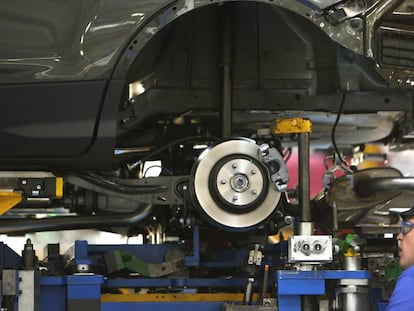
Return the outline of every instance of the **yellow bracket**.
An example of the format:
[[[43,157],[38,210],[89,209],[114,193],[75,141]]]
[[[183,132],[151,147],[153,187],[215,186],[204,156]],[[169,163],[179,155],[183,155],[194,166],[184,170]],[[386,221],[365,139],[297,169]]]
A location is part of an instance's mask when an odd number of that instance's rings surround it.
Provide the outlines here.
[[[360,253],[354,251],[352,248],[348,248],[346,252],[344,254],[345,257],[359,257],[360,255]]]
[[[239,293],[198,293],[184,294],[178,293],[174,294],[166,293],[161,293],[157,294],[101,294],[101,302],[225,302],[239,302],[243,300],[245,294]],[[254,293],[252,298],[253,302],[259,299],[259,293]]]
[[[17,192],[0,192],[0,215],[2,215],[12,208],[13,207],[22,201],[22,194]]]
[[[61,177],[56,177],[56,193],[55,197],[59,199],[63,197],[63,178]]]
[[[290,118],[288,119],[277,119],[272,121],[270,125],[270,130],[271,134],[275,134],[278,135],[283,134],[306,133],[311,133],[312,131],[312,124],[311,120],[302,118]]]

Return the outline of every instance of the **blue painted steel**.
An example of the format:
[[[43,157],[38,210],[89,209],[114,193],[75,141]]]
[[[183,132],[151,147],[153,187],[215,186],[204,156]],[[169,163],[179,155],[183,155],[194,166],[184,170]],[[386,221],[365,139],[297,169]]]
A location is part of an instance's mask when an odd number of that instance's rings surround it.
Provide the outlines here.
[[[196,287],[244,287],[246,284],[247,278],[233,278],[229,279],[215,278],[191,278],[187,279],[179,278],[181,279],[165,278],[133,278],[129,279],[117,278],[115,279],[109,279],[105,280],[104,287],[109,288],[117,288],[148,287],[169,287],[173,288]]]
[[[66,285],[66,276],[46,276],[40,278],[40,285],[43,286],[53,286]]]
[[[40,278],[41,291],[41,311],[65,311],[67,299],[99,299],[103,288],[113,287],[135,287],[146,286],[147,282],[152,279],[140,279],[134,280],[129,279],[106,280],[105,282],[103,277],[98,275],[75,275],[71,276],[63,276],[59,277],[53,276]],[[130,311],[134,310],[146,311],[169,310],[192,311],[196,309],[198,311],[219,311],[221,305],[225,302],[101,302],[101,311]],[[173,283],[164,283],[167,284],[173,284],[173,286],[180,286],[188,284],[195,286],[199,284],[207,284],[205,279],[180,279]],[[246,280],[241,278],[231,282],[227,282],[227,286],[245,286]],[[211,282],[212,286],[226,286],[224,281],[232,281],[228,280],[206,279]],[[161,281],[168,281],[164,279]],[[139,281],[138,283],[133,281]]]
[[[295,278],[297,279],[278,280],[278,292],[279,296],[282,295],[320,295],[325,293],[325,279],[305,279]]]
[[[227,279],[213,278],[127,278],[107,279],[100,275],[69,275],[65,276],[45,276],[40,278],[40,311],[65,311],[68,300],[75,299],[100,300],[101,292],[115,288],[165,287],[190,292],[200,287],[243,288],[247,282],[245,277]],[[274,275],[277,283],[279,311],[301,311],[301,295],[319,295],[325,293],[325,279],[370,279],[370,273],[366,271],[344,271],[338,270],[302,271],[280,270]],[[103,254],[112,250],[126,250],[150,262],[158,263],[163,261],[166,252],[175,245],[168,244],[164,245],[90,245],[85,241],[76,241],[73,247],[67,256],[72,256],[74,264],[87,264],[98,265],[103,263]],[[219,311],[223,302],[101,302],[101,311],[130,311],[134,310],[147,311],[167,310],[194,311]],[[194,255],[185,258],[185,262],[190,266],[212,266],[217,265],[232,266],[231,260],[236,254],[242,258],[240,262],[244,261],[245,257],[243,252],[228,253],[224,252],[215,257],[221,259],[216,262],[201,262],[200,257],[199,231],[197,227],[194,234]],[[20,268],[21,258],[5,245],[0,242],[0,268],[11,267]],[[381,311],[383,305],[378,305]]]
[[[276,274],[277,280],[302,279],[324,279],[322,280],[329,279],[370,279],[371,275],[370,271],[360,270],[351,271],[339,270],[331,270],[309,271],[301,271],[283,270],[279,270]]]
[[[66,311],[66,300],[75,299],[100,299],[101,292],[103,288],[108,288],[108,284],[117,287],[126,287],[145,286],[147,282],[152,279],[141,279],[139,283],[133,282],[122,282],[125,281],[135,281],[133,280],[106,280],[104,283],[104,277],[97,275],[73,275],[71,276],[64,276],[58,277],[54,276],[46,277],[41,277],[40,283],[41,287],[41,311]],[[169,310],[192,311],[196,309],[198,311],[219,311],[221,306],[225,302],[101,302],[101,311],[128,311],[137,310],[144,311]],[[179,286],[187,284],[192,284],[192,286],[198,286],[198,284],[206,284],[206,279],[180,279],[172,286]],[[245,286],[246,280],[241,278],[227,284],[227,286]],[[225,280],[207,279],[211,282],[212,286],[223,286]]]
[[[83,259],[81,258],[87,259],[88,257],[88,242],[84,240],[76,240],[74,244],[74,251],[75,259]]]
[[[92,264],[92,260],[88,257],[88,242],[83,240],[81,241],[75,241],[74,245],[73,246],[73,261],[74,265],[90,265]]]
[[[113,302],[109,303],[101,303],[101,311],[160,311],[170,310],[171,311],[175,310],[184,311],[220,311],[220,308],[223,302],[145,302],[147,303],[139,302],[130,303],[120,302]]]
[[[285,295],[287,296],[283,296],[282,299],[278,299],[278,305],[279,311],[302,311],[301,308],[301,296],[299,295]]]
[[[197,224],[193,229],[193,254],[194,255],[185,257],[185,265],[188,266],[199,266],[200,262],[200,244],[199,231],[199,227]]]
[[[126,251],[148,263],[160,263],[165,261],[165,255],[171,248],[184,248],[183,245],[172,244],[150,245],[90,245],[85,241],[75,241],[74,246],[66,253],[66,257],[73,259],[74,264],[81,264],[104,265],[103,254],[117,250]],[[200,261],[200,234],[198,226],[194,226],[193,233],[193,250],[192,255],[184,257],[184,266],[189,267],[242,267],[246,260],[248,253],[248,249],[220,250],[210,250],[209,255],[210,261]]]
[[[101,286],[103,283],[103,276],[97,275],[73,275],[66,277],[67,283],[67,299],[100,299],[101,291]]]
[[[76,299],[95,299],[100,300],[101,294],[101,288],[104,281],[104,277],[99,275],[70,275],[66,276],[48,276],[40,278],[40,311],[65,311],[67,300]]]
[[[276,276],[279,308],[280,311],[301,311],[301,295],[320,295],[325,293],[325,280],[330,279],[369,279],[371,276],[370,272],[361,270],[355,271],[332,270],[310,271],[301,271],[281,270],[276,272]]]
[[[40,289],[40,311],[66,311],[66,288],[63,284],[59,284],[52,282],[42,282],[46,278],[41,278],[41,284]]]

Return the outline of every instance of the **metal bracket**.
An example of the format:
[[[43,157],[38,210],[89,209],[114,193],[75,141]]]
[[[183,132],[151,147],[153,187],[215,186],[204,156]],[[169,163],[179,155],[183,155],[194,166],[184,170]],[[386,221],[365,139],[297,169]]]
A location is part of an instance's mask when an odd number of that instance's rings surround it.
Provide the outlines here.
[[[182,196],[179,192],[183,191],[186,185],[189,176],[168,176],[150,177],[132,180],[126,179],[120,179],[116,181],[120,188],[123,186],[131,190],[129,191],[122,191],[115,187],[107,187],[103,184],[98,184],[93,181],[93,179],[85,175],[81,176],[70,175],[65,178],[66,182],[70,183],[95,192],[120,197],[138,202],[147,203],[151,203],[161,205],[182,204],[183,200]]]
[[[327,235],[297,235],[289,237],[288,244],[288,260],[290,263],[299,262],[314,263],[319,264],[322,262],[327,262],[332,261],[333,255],[332,237]]]
[[[167,275],[183,269],[184,267],[184,256],[174,259],[160,263],[150,263],[146,262],[130,253],[126,251],[118,250],[108,252],[104,255],[105,261],[107,267],[109,272],[113,272],[122,270],[127,269],[131,271],[136,272],[143,276],[150,277],[158,277]]]
[[[325,14],[326,14],[326,18],[331,24],[335,25],[344,22],[344,21],[359,15],[365,12],[368,7],[367,2],[363,0],[361,1],[346,1],[342,3],[333,5],[335,6],[327,8]]]
[[[349,186],[352,190],[354,186],[354,172],[348,167],[344,166],[343,162],[339,156],[334,153],[334,154],[335,155],[326,157],[324,160],[325,167],[327,168],[323,176],[323,184],[325,188],[330,188],[335,180],[335,175],[333,174],[337,171],[341,171],[341,172],[345,173],[345,175],[349,180]],[[331,158],[332,158],[334,162],[334,165],[328,169],[327,160]]]
[[[274,185],[277,191],[282,192],[287,191],[287,183],[289,179],[287,169],[282,157],[278,151],[274,148],[270,148],[268,144],[263,144],[259,146],[259,155],[261,162],[265,165],[268,170],[270,179]]]

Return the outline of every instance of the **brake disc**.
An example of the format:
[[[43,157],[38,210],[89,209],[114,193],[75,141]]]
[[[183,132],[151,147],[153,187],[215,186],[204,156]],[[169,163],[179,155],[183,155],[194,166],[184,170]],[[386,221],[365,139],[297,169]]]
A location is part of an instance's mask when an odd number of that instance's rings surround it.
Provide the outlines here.
[[[245,231],[253,228],[261,223],[269,217],[277,207],[281,194],[271,181],[268,170],[261,160],[259,146],[252,140],[244,138],[235,138],[218,143],[205,150],[194,164],[192,171],[192,181],[190,185],[192,196],[196,206],[204,217],[210,222],[219,227],[235,231]]]

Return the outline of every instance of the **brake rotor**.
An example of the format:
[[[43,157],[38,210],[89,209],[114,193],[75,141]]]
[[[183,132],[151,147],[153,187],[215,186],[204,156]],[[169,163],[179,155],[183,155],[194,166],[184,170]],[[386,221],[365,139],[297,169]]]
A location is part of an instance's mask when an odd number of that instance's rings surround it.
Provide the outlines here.
[[[275,188],[269,179],[268,171],[261,161],[259,155],[259,146],[252,140],[243,137],[224,141],[207,149],[200,155],[193,168],[192,173],[191,193],[198,209],[207,220],[217,226],[228,230],[241,231],[249,230],[261,223],[269,217],[275,209],[280,199],[281,194]]]

